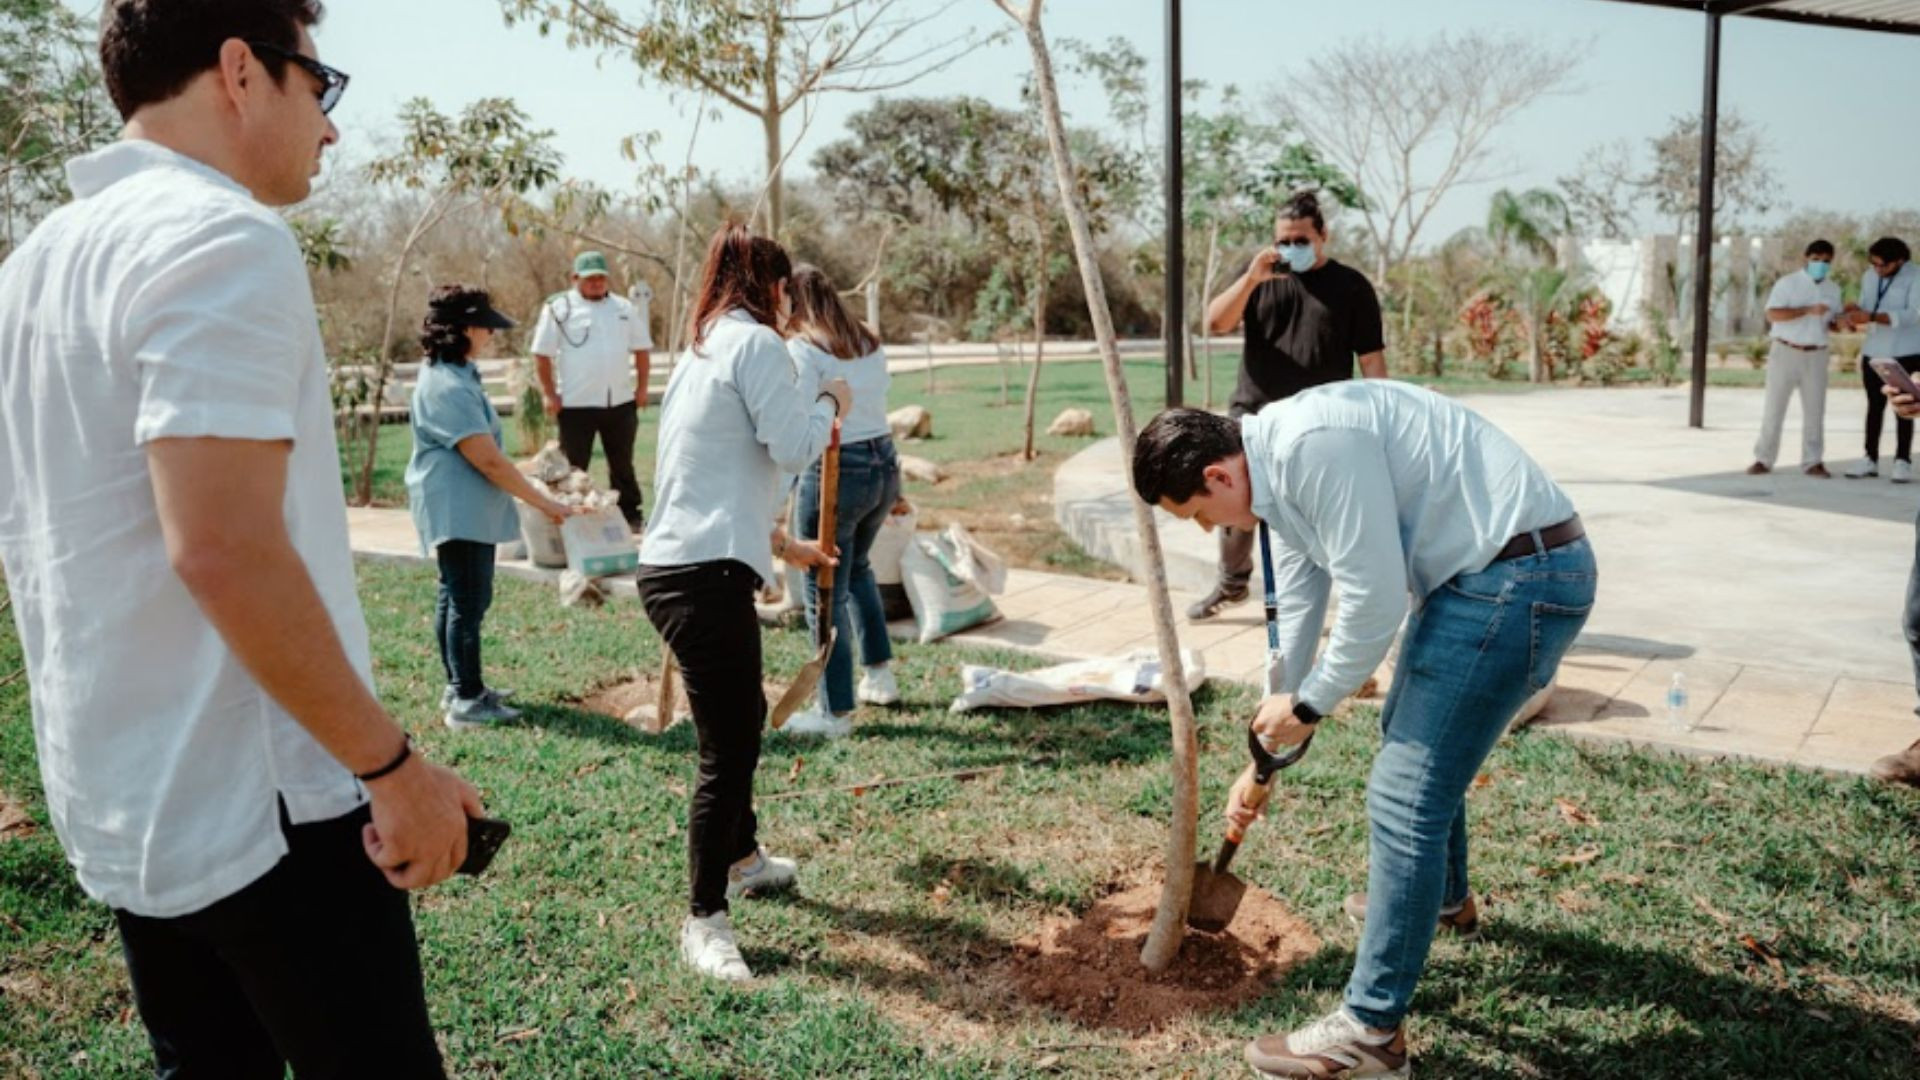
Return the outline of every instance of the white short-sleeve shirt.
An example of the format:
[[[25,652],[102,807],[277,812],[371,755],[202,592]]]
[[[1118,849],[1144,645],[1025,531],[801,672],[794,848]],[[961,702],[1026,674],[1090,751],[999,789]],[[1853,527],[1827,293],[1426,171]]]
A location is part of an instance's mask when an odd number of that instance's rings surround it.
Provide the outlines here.
[[[573,288],[544,300],[538,317],[531,351],[553,359],[558,389],[564,408],[603,407],[634,402],[636,390],[633,352],[653,348],[646,318],[626,298],[610,293],[600,301],[588,301]]]
[[[1823,282],[1815,282],[1803,268],[1780,279],[1771,289],[1766,305],[1768,309],[1806,308],[1826,303],[1830,311],[1825,315],[1811,314],[1791,321],[1772,324],[1770,333],[1773,337],[1790,344],[1815,349],[1825,349],[1829,343],[1829,326],[1832,319],[1842,311],[1843,303],[1839,286],[1830,278]]]
[[[128,139],[68,163],[73,202],[50,215],[0,267],[0,552],[27,661],[38,756],[52,822],[87,894],[117,908],[157,918],[191,913],[235,892],[270,870],[285,852],[278,807],[296,824],[339,817],[365,801],[363,788],[246,671],[170,567],[152,490],[146,443],[178,436],[291,442],[284,520],[356,672],[371,687],[370,649],[351,562],[325,361],[303,259],[286,222],[218,171],[150,142]]]

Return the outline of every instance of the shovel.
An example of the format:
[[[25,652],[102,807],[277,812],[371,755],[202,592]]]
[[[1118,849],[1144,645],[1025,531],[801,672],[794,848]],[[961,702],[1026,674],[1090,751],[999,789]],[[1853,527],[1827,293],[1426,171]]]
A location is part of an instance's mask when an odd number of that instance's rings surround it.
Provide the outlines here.
[[[1189,926],[1208,932],[1220,932],[1230,924],[1247,889],[1246,883],[1227,870],[1244,839],[1244,829],[1231,823],[1213,864],[1195,863],[1193,887],[1187,920]],[[1310,746],[1312,735],[1284,754],[1276,755],[1265,746],[1250,724],[1247,732],[1248,752],[1254,764],[1256,787],[1248,794],[1247,805],[1256,811],[1267,802],[1276,774],[1301,760]],[[1284,672],[1277,634],[1277,606],[1267,525],[1258,526],[1265,581],[1264,601],[1268,644],[1265,687],[1269,696],[1277,693]]]
[[[835,567],[829,564],[818,568],[816,591],[816,654],[799,671],[771,712],[770,725],[777,730],[815,692],[834,645],[835,637],[832,602],[832,591]],[[832,424],[830,440],[822,459],[818,537],[823,546],[831,547],[835,535],[841,427],[837,417]]]

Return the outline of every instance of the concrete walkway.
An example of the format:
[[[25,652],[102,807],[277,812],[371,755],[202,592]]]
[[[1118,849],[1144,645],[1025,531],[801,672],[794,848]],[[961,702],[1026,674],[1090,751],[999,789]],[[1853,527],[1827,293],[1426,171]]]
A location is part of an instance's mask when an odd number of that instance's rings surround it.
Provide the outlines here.
[[[1571,734],[1704,754],[1726,754],[1855,773],[1920,736],[1908,649],[1900,627],[1920,489],[1879,480],[1818,480],[1800,475],[1797,409],[1788,424],[1781,473],[1747,477],[1762,397],[1758,390],[1710,389],[1705,431],[1686,428],[1686,389],[1556,390],[1467,397],[1466,402],[1522,442],[1570,492],[1594,540],[1603,572],[1599,599],[1585,635],[1561,670],[1560,685],[1541,723]],[[1063,527],[1088,551],[1122,566],[1134,563],[1136,545],[1117,445],[1109,439],[1079,454],[1056,473],[1055,509]],[[1199,592],[1212,582],[1216,542],[1195,527],[1160,515],[1173,586]],[[1835,473],[1861,454],[1862,397],[1836,389],[1828,397],[1825,457]],[[1685,673],[1700,728],[1676,732],[1665,721],[1664,694],[1675,670]],[[1258,612],[1249,605],[1219,627],[1193,628],[1201,640],[1234,624],[1257,631]],[[1261,638],[1230,635],[1232,664]],[[1891,460],[1891,424],[1882,455]]]

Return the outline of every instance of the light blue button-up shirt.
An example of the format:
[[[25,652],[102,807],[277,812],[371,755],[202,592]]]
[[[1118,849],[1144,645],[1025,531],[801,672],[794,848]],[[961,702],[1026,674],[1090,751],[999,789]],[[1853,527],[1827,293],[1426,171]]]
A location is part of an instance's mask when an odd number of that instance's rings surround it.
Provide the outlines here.
[[[816,400],[797,373],[784,343],[775,331],[738,308],[712,320],[703,346],[690,351],[676,364],[662,403],[656,466],[654,513],[642,541],[641,563],[648,566],[681,566],[727,559],[745,563],[765,581],[774,580],[770,540],[782,475],[803,473],[828,445],[834,414],[833,402]]]
[[[1565,522],[1576,512],[1570,499],[1515,441],[1473,411],[1436,393],[1403,383],[1365,379],[1314,387],[1241,420],[1252,491],[1252,511],[1272,529],[1279,634],[1286,668],[1281,688],[1325,715],[1359,687],[1384,659],[1409,609],[1459,573],[1483,570],[1514,536]],[[1333,582],[1339,585],[1339,605],[1329,644],[1315,664],[1313,658]]]
[[[423,363],[412,398],[411,417],[414,447],[405,475],[412,515],[425,553],[430,555],[445,540],[462,540],[483,543],[507,543],[519,538],[520,532],[513,497],[490,481],[461,454],[456,444],[474,435],[489,434],[497,445],[503,445],[500,419],[488,399],[476,365],[470,363]]]
[[[1863,277],[1858,304],[1870,314],[1887,314],[1890,320],[1890,325],[1870,324],[1861,350],[1864,358],[1890,358],[1920,355],[1920,268],[1907,261],[1886,283],[1883,291],[1880,276],[1870,268]]]

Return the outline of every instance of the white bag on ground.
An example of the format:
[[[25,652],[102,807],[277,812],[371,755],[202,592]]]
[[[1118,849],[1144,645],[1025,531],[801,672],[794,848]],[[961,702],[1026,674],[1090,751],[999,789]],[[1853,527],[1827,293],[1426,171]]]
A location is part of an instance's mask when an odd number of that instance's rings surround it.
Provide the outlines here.
[[[1004,560],[973,538],[961,523],[950,523],[942,535],[946,547],[953,555],[953,570],[964,580],[991,595],[1003,593],[1005,589],[1007,572]]]
[[[903,583],[901,563],[905,549],[911,543],[916,529],[917,513],[909,507],[904,513],[888,515],[878,533],[869,554],[869,563],[877,585],[885,615],[889,622],[912,617],[912,605]]]
[[[561,527],[568,569],[587,577],[595,577],[637,570],[639,553],[629,525],[616,507],[603,507],[584,514],[567,518]]]
[[[902,576],[918,627],[918,641],[925,644],[1000,617],[988,594],[973,580],[979,575],[968,543],[955,544],[950,529],[947,533],[914,535],[901,556]]]
[[[1079,661],[1033,671],[1015,673],[988,667],[965,665],[961,672],[963,692],[950,704],[950,711],[958,713],[980,708],[1049,706],[1100,700],[1112,700],[1142,704],[1158,704],[1167,699],[1157,650],[1140,650],[1124,656]],[[1189,693],[1198,689],[1206,680],[1204,660],[1199,651],[1182,649],[1181,658]]]

